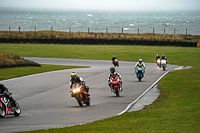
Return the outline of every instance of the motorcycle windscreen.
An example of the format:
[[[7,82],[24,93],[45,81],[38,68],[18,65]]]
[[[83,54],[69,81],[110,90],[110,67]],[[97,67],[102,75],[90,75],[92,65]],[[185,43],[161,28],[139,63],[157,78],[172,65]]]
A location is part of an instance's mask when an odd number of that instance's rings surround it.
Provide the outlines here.
[[[112,77],[111,75],[111,80],[116,81],[118,80],[118,76],[117,75],[113,75]]]

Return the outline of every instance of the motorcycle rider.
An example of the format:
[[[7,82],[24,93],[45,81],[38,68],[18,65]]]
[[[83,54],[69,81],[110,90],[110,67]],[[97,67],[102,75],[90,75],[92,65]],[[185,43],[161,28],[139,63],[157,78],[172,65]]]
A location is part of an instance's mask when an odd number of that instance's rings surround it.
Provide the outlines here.
[[[16,105],[16,103],[11,94],[10,92],[9,94],[8,88],[7,88],[2,84],[0,82],[0,94],[3,94],[6,98],[10,99],[12,106],[15,107]]]
[[[167,63],[167,59],[164,54],[163,54],[161,58],[161,60],[164,59],[166,60],[166,65]]]
[[[110,77],[113,75],[117,75],[119,78],[121,82],[120,89],[122,91],[123,91],[122,87],[121,74],[120,76],[119,72],[115,71],[115,68],[113,67],[111,67],[110,70],[108,77],[108,85],[111,89],[112,92],[113,90],[114,89],[110,86],[109,85],[110,81]]]
[[[157,60],[157,59],[161,58],[160,57],[158,53],[156,57],[156,62]]]
[[[137,76],[136,70],[138,67],[141,68],[145,69],[144,70],[143,77],[145,72],[146,67],[142,60],[143,59],[139,59],[139,63],[138,61],[135,65],[135,72]]]
[[[159,63],[158,65],[157,59],[160,59],[160,57],[158,53],[156,57],[156,62],[159,67],[160,65]]]
[[[114,55],[113,54],[112,61],[114,65],[114,60],[118,58],[114,57],[116,56]]]
[[[73,84],[76,83],[80,83],[85,91],[86,91],[87,95],[89,96],[91,95],[87,93],[89,93],[89,87],[84,84],[86,84],[82,77],[77,76],[77,73],[76,72],[72,72],[71,75],[71,80],[69,81],[70,83],[70,89],[71,89]]]

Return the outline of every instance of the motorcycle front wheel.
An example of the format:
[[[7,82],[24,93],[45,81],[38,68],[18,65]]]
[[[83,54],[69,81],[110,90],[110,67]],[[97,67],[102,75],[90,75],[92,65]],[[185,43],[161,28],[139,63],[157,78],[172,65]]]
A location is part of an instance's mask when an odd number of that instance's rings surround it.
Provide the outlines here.
[[[163,64],[163,71],[165,71],[165,66]]]
[[[117,88],[113,88],[115,89],[115,93],[118,98],[119,96],[119,87],[115,87]]]
[[[88,106],[90,105],[90,98],[88,96],[87,101],[85,104]]]
[[[75,97],[80,107],[81,106],[82,108],[83,104],[80,96],[80,94],[76,95],[75,96]]]

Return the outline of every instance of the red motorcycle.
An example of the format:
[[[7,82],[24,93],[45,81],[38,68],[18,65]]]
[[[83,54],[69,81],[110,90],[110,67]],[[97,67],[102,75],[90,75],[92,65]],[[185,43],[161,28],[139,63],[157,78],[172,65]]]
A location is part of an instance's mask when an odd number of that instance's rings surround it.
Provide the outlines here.
[[[118,59],[115,59],[113,62],[114,67],[117,67],[115,66],[119,67]]]
[[[18,103],[16,102],[15,101],[15,105],[9,100],[11,99],[6,98],[5,95],[1,94],[0,95],[0,117],[3,118],[7,115],[12,115],[19,116],[21,113],[21,109]]]
[[[117,97],[118,95],[119,97],[120,92],[122,91],[121,86],[122,88],[122,83],[118,76],[119,75],[112,75],[111,77],[110,75],[110,79],[109,86],[111,87],[111,91],[115,93]]]
[[[71,95],[71,97],[75,97],[75,98],[80,106],[84,106],[82,105],[85,104],[88,106],[90,105],[90,98],[86,91],[84,90],[83,86],[79,83],[74,83],[72,86],[71,91],[70,89]]]

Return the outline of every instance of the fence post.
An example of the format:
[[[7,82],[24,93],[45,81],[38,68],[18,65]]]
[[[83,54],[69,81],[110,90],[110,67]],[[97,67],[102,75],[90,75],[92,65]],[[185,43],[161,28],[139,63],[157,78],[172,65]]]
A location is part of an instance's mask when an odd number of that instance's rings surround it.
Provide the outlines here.
[[[9,33],[10,31],[10,25],[9,27]]]
[[[35,28],[35,33],[36,31],[36,26]]]
[[[53,31],[53,27],[51,27],[51,31]]]
[[[108,28],[106,28],[106,33],[108,33]]]
[[[165,33],[165,27],[164,29],[164,35]]]
[[[122,29],[122,35],[123,33],[123,27]]]
[[[154,33],[154,27],[153,29],[153,35]]]
[[[19,34],[20,32],[21,27],[19,25]]]
[[[174,35],[175,33],[175,27],[174,29]]]
[[[186,29],[186,38],[187,36],[187,27]]]
[[[138,35],[139,33],[139,27],[138,29]]]
[[[69,34],[71,32],[71,28],[69,28]]]
[[[88,34],[89,32],[89,27],[88,29]]]

